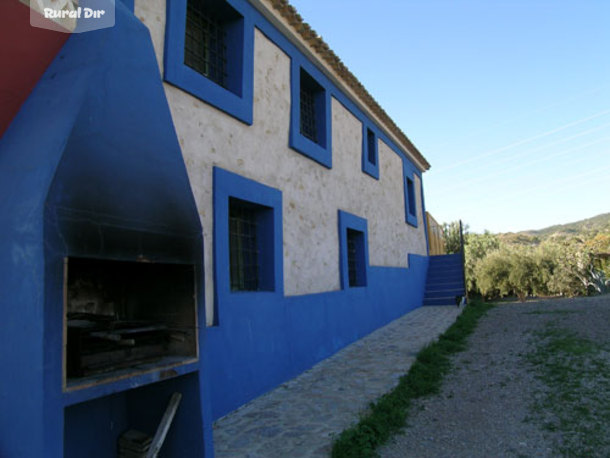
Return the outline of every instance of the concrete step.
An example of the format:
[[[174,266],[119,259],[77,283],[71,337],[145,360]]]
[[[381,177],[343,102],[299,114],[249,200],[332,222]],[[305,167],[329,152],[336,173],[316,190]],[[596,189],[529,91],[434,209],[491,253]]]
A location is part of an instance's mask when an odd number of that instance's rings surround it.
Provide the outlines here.
[[[462,265],[462,257],[460,256],[447,258],[431,256],[429,263],[430,266],[443,266],[441,265],[453,266]]]
[[[427,278],[429,280],[444,281],[442,280],[448,279],[452,281],[456,279],[463,279],[463,273],[461,272],[439,273],[437,272],[429,272]]]
[[[441,262],[433,263],[429,263],[429,269],[448,268],[462,268],[463,263],[462,265],[461,259],[459,262],[451,262],[439,263]]]
[[[430,262],[440,262],[458,259],[461,259],[461,253],[452,253],[454,254],[437,255],[433,255],[428,258],[430,258]]]
[[[463,276],[463,271],[460,269],[449,269],[445,270],[429,270],[427,275],[429,276],[427,277],[437,277],[446,276],[450,277],[455,276],[455,277],[459,276]]]
[[[442,281],[428,281],[426,284],[426,291],[431,290],[453,289],[457,289],[462,288],[463,290],[464,285],[462,279],[454,279],[456,280]]]
[[[456,296],[451,296],[449,297],[445,297],[430,299],[425,299],[423,303],[424,306],[439,305],[448,305],[457,306],[456,300]]]
[[[432,290],[426,290],[424,295],[424,299],[430,299],[444,297],[453,297],[459,295],[464,295],[464,288],[456,288],[454,289]]]

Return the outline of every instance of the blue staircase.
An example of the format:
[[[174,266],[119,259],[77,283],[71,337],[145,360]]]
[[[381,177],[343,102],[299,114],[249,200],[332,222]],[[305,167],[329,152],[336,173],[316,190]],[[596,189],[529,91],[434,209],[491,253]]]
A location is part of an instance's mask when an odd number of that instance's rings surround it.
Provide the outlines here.
[[[423,305],[458,305],[460,297],[465,296],[463,264],[461,252],[456,254],[430,256],[427,277],[426,287]]]

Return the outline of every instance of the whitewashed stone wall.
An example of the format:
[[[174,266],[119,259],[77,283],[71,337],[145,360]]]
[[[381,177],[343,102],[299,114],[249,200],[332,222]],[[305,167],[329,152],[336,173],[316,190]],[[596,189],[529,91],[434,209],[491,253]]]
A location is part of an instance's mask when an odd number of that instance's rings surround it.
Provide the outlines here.
[[[283,194],[284,286],[286,295],[302,295],[340,289],[337,210],[341,209],[367,219],[369,232],[369,259],[372,266],[407,267],[407,253],[426,255],[426,250],[419,178],[415,180],[418,214],[418,229],[405,223],[404,189],[401,158],[382,142],[379,143],[380,180],[373,179],[361,171],[362,125],[338,100],[332,99],[333,168],[329,170],[288,147],[290,112],[290,58],[257,29],[254,44],[254,123],[248,126],[175,87],[164,84],[203,227],[207,323],[213,322],[213,189],[212,170],[215,165],[256,181],[281,190]],[[165,0],[136,0],[136,15],[149,27],[161,70],[165,29]]]

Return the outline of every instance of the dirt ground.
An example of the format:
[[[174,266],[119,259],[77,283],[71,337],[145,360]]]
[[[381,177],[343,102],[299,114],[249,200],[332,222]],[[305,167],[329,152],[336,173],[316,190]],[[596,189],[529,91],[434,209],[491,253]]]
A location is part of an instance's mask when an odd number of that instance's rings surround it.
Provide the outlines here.
[[[475,332],[470,336],[467,350],[456,355],[453,360],[454,370],[447,376],[439,394],[416,402],[411,409],[405,432],[378,451],[382,457],[537,457],[578,456],[610,457],[610,295],[587,298],[558,299],[517,303],[501,303],[481,319]]]

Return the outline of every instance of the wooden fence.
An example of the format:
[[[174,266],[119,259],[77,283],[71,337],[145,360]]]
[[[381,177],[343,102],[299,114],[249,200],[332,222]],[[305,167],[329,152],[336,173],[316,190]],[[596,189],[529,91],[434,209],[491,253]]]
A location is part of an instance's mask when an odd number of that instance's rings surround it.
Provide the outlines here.
[[[429,255],[441,255],[446,254],[444,238],[442,226],[434,219],[430,213],[426,212],[428,235]]]

